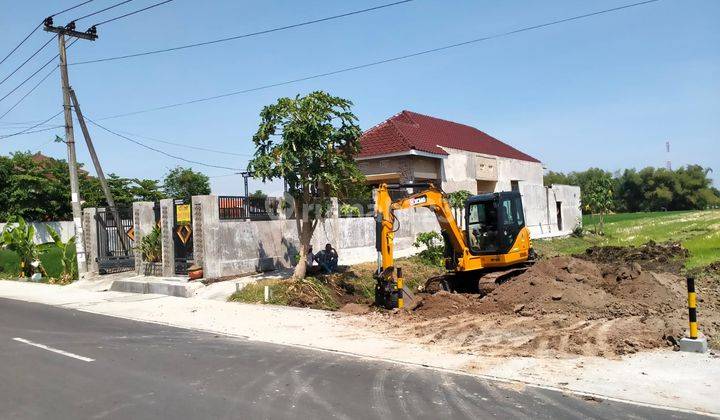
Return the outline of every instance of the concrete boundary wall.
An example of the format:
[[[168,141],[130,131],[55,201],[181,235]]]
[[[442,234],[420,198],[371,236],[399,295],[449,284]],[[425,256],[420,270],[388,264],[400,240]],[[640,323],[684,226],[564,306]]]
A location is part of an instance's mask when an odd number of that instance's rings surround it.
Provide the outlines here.
[[[52,222],[27,222],[35,227],[35,235],[34,240],[36,244],[41,244],[53,242],[53,241],[48,232],[48,228],[51,228],[60,233],[61,238],[65,242],[75,235],[75,227],[73,221],[56,221]],[[2,232],[7,224],[8,223],[0,223],[0,232]]]
[[[273,220],[265,221],[219,220],[217,196],[193,196],[193,229],[196,233],[194,245],[195,262],[202,262],[205,278],[216,278],[294,266],[299,247],[296,220]],[[377,257],[375,249],[375,228],[373,217],[339,218],[334,211],[333,216],[318,223],[312,239],[313,250],[317,252],[327,243],[331,243],[339,251],[341,265],[375,261]],[[412,245],[418,233],[432,230],[439,231],[439,226],[432,212],[427,209],[398,211],[399,229],[395,236],[396,251],[398,255],[407,255],[415,251]]]

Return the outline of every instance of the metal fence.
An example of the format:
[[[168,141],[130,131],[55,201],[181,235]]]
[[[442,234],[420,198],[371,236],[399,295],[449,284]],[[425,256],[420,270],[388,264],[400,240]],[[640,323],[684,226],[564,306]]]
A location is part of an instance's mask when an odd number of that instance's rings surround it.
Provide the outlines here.
[[[273,216],[277,216],[279,200],[272,197],[257,197],[235,196],[218,196],[219,212],[219,220],[270,220]]]
[[[132,211],[128,208],[119,208],[115,209],[107,208],[99,208],[96,214],[98,255],[97,256],[98,267],[101,274],[114,272],[127,271],[134,269],[134,237]],[[119,223],[115,218],[119,216]]]

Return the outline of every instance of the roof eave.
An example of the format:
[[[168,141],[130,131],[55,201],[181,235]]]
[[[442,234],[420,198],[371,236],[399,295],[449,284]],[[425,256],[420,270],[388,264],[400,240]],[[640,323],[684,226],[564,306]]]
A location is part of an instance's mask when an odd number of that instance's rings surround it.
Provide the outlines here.
[[[406,156],[416,156],[427,157],[432,158],[443,159],[447,157],[447,155],[432,153],[421,151],[414,149],[404,151],[375,155],[363,156],[355,158],[359,161],[366,160]]]

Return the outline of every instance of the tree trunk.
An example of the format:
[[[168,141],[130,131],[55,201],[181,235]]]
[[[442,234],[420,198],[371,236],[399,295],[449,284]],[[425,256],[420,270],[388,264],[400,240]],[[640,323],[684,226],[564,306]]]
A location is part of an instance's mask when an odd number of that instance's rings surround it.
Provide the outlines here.
[[[306,208],[307,206],[302,203],[303,200],[295,199],[295,209],[296,225],[298,233],[298,238],[300,243],[299,256],[298,262],[294,271],[293,277],[300,280],[306,276],[307,266],[307,257],[314,229],[314,224],[310,222],[309,213]]]

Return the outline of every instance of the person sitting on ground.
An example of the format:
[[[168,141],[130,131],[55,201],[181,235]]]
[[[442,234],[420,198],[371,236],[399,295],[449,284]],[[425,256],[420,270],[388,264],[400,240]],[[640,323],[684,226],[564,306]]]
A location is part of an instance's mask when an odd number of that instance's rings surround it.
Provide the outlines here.
[[[326,244],[325,249],[317,253],[314,258],[318,263],[319,266],[323,269],[326,274],[329,274],[337,270],[338,262],[338,254],[336,250],[335,250],[330,243]]]
[[[321,267],[318,265],[313,265],[316,261],[316,257],[313,253],[313,249],[312,245],[310,245],[307,252],[306,257],[306,275],[313,275],[317,274],[321,271]]]

